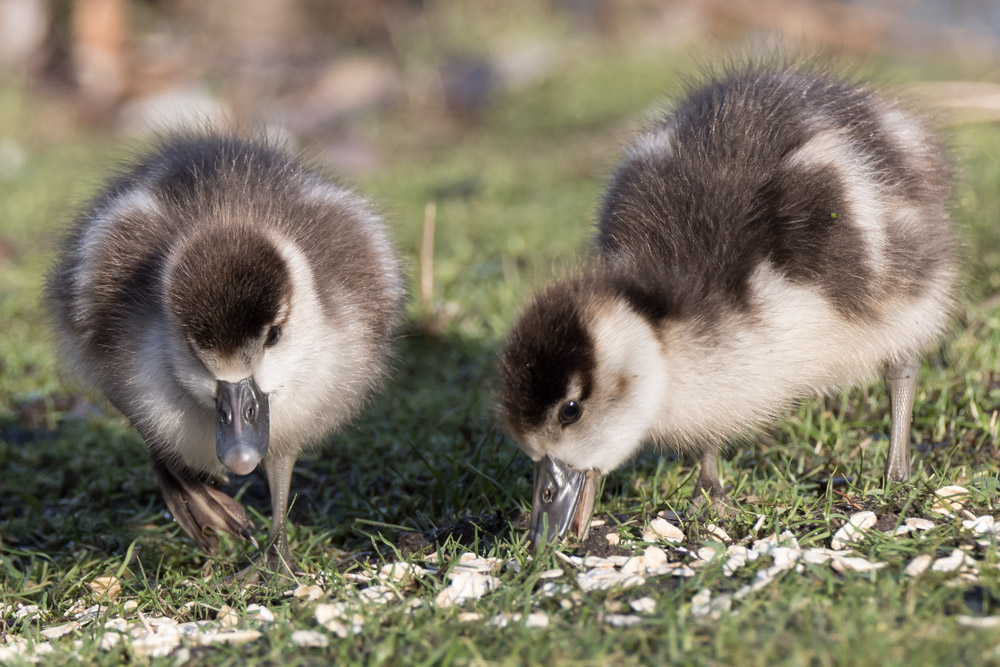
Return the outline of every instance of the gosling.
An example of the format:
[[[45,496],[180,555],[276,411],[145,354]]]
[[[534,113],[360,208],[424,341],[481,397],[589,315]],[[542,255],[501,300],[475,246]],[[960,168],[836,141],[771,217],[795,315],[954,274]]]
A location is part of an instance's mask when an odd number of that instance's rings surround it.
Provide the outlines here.
[[[957,243],[948,214],[952,174],[943,145],[924,124],[895,101],[817,67],[751,64],[736,67],[689,91],[672,112],[634,142],[609,182],[598,217],[596,261],[538,294],[512,330],[499,365],[499,410],[506,428],[535,463],[530,541],[536,543],[587,533],[599,478],[622,465],[648,442],[702,457],[694,501],[707,497],[721,510],[727,507],[716,461],[720,447],[769,422],[802,397],[824,395],[883,374],[889,391],[892,426],[885,477],[896,482],[908,479],[911,412],[922,353],[940,339],[950,318],[956,291]]]
[[[218,549],[220,532],[253,541],[252,526],[242,506],[216,487],[231,473],[245,476],[261,465],[269,483],[273,516],[263,564],[273,572],[298,571],[287,541],[285,519],[293,467],[302,449],[318,443],[357,414],[387,373],[393,333],[400,320],[404,292],[401,266],[382,219],[368,201],[326,179],[272,142],[209,132],[168,135],[132,165],[115,175],[72,225],[46,285],[57,337],[68,364],[87,382],[100,390],[142,435],[169,511],[192,540],[209,553]]]

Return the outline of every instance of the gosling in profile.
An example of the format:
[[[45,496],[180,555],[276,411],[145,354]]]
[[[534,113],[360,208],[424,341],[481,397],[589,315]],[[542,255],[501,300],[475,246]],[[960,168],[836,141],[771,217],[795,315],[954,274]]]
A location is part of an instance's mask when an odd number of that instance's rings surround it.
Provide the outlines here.
[[[64,357],[82,378],[100,390],[142,435],[169,510],[186,533],[208,553],[218,549],[220,532],[252,540],[252,526],[242,506],[215,487],[230,473],[245,476],[261,464],[269,484],[273,516],[264,562],[273,571],[297,571],[286,537],[285,519],[292,471],[298,455],[355,416],[386,375],[393,332],[399,322],[404,294],[401,266],[381,218],[370,203],[345,188],[332,183],[271,142],[204,132],[166,137],[132,165],[114,177],[74,222],[46,287]]]
[[[816,67],[751,64],[735,68],[690,91],[674,110],[632,145],[610,181],[599,214],[596,263],[540,292],[513,328],[499,364],[499,406],[507,429],[536,464],[530,537],[533,543],[587,533],[599,477],[617,468],[648,443],[702,456],[694,500],[709,496],[717,506],[725,503],[716,457],[722,445],[769,422],[800,398],[827,394],[883,374],[888,387],[892,425],[885,477],[900,482],[909,476],[909,438],[915,387],[923,352],[939,340],[948,323],[956,290],[957,246],[948,209],[952,175],[942,145],[927,127],[893,100]]]

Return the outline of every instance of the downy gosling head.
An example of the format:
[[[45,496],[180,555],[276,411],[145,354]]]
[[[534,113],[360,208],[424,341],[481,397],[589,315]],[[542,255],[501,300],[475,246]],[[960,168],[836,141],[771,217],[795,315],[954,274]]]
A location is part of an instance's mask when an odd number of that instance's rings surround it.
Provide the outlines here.
[[[246,475],[262,464],[269,482],[274,516],[265,561],[273,569],[296,569],[286,540],[285,519],[292,468],[300,452],[355,416],[386,374],[392,334],[400,319],[404,291],[400,264],[381,219],[369,202],[325,178],[271,142],[205,132],[168,136],[113,179],[75,221],[49,278],[48,291],[60,345],[76,372],[103,392],[143,435],[168,508],[185,532],[207,552],[217,549],[219,531],[250,539],[252,526],[241,506],[214,487],[230,473]]]
[[[694,500],[710,497],[722,510],[725,499],[717,468],[718,449],[774,418],[800,398],[828,393],[884,374],[892,407],[892,431],[885,475],[899,481],[909,475],[909,436],[914,390],[923,351],[940,339],[952,309],[956,277],[956,244],[948,212],[950,172],[941,144],[924,124],[894,101],[815,67],[756,64],[735,68],[691,90],[662,121],[637,139],[612,177],[599,215],[596,262],[541,292],[513,328],[500,362],[499,405],[507,429],[536,464],[530,537],[533,543],[587,532],[600,476],[618,468],[649,442],[703,457]]]

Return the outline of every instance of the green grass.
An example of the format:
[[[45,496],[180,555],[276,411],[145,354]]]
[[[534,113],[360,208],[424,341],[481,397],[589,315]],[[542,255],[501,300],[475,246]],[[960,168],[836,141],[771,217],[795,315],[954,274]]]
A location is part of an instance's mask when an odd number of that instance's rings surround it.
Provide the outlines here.
[[[871,575],[837,574],[827,566],[807,566],[744,598],[717,621],[692,616],[690,599],[702,589],[731,594],[771,562],[765,557],[727,578],[716,561],[689,578],[652,577],[642,588],[540,598],[541,571],[563,564],[549,551],[528,561],[521,527],[530,499],[530,463],[500,431],[491,413],[491,385],[496,347],[531,290],[583,250],[602,183],[637,124],[678,82],[665,54],[605,50],[582,57],[564,74],[502,98],[479,121],[420,135],[408,110],[355,120],[353,131],[375,140],[391,159],[379,172],[357,177],[358,187],[384,204],[413,271],[425,203],[437,203],[436,308],[446,314],[441,335],[423,334],[418,307],[412,305],[413,330],[400,341],[396,376],[362,419],[299,464],[293,482],[292,545],[301,565],[324,578],[327,598],[352,599],[357,587],[345,576],[408,554],[399,550],[402,532],[439,536],[436,549],[446,564],[466,550],[521,563],[520,571],[502,570],[500,589],[455,611],[434,608],[441,578],[423,577],[401,589],[403,600],[365,611],[360,634],[331,639],[326,649],[296,649],[288,643],[293,630],[317,628],[313,604],[284,596],[284,583],[243,591],[223,581],[253,556],[252,548],[233,543],[217,557],[206,559],[167,517],[138,435],[102,404],[81,403],[81,390],[60,376],[38,296],[59,226],[116,153],[113,137],[79,132],[50,134],[62,112],[54,102],[27,98],[10,85],[0,85],[0,137],[23,148],[24,164],[0,174],[0,633],[42,642],[39,630],[69,620],[78,601],[98,602],[86,584],[101,576],[118,575],[123,589],[96,621],[53,643],[58,661],[121,663],[133,655],[126,641],[108,652],[97,648],[103,618],[166,615],[183,621],[214,618],[222,606],[267,605],[279,618],[259,640],[237,647],[191,648],[191,657],[214,664],[261,662],[471,663],[644,664],[952,664],[998,662],[999,631],[965,628],[956,617],[1000,614],[1000,573],[996,545],[974,552],[982,570],[978,583],[960,583],[938,572],[907,579],[901,570],[917,553],[943,556],[971,540],[959,521],[939,519],[933,531],[896,538],[876,534],[858,548],[860,554],[889,566]],[[887,490],[880,483],[888,430],[887,397],[881,384],[806,403],[752,441],[735,446],[721,472],[743,510],[724,527],[737,540],[750,539],[759,516],[765,517],[758,536],[790,529],[804,547],[825,545],[845,517],[863,507],[897,523],[907,516],[928,516],[934,488],[961,482],[971,490],[970,508],[977,514],[996,513],[1000,334],[1000,161],[1000,127],[969,124],[956,130],[954,140],[964,169],[955,206],[968,254],[964,303],[943,346],[926,360],[917,397],[913,481]],[[639,540],[645,523],[659,511],[684,508],[693,486],[692,461],[649,454],[607,478],[597,511],[624,540]],[[545,630],[457,621],[459,611],[495,614],[544,610],[552,621]],[[654,598],[658,610],[633,627],[611,627],[605,616],[629,611],[628,602],[644,595]],[[241,490],[262,532],[271,518],[259,479]],[[22,621],[3,608],[19,603],[39,605],[42,618]],[[688,548],[711,544],[712,537],[688,523]],[[480,529],[453,530],[464,517],[475,517]],[[425,601],[416,611],[407,607],[411,597]]]

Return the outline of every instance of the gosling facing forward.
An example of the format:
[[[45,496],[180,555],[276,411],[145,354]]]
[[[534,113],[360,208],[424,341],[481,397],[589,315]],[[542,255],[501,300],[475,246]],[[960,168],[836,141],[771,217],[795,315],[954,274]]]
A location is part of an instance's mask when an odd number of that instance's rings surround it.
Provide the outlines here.
[[[392,333],[399,320],[403,293],[400,265],[380,217],[364,199],[328,181],[270,142],[202,132],[167,137],[112,180],[79,216],[67,236],[47,286],[59,342],[69,362],[84,379],[102,391],[142,435],[168,507],[184,531],[207,552],[216,550],[219,531],[250,539],[252,526],[241,506],[215,487],[229,473],[248,474],[261,463],[269,481],[273,516],[265,562],[274,569],[297,569],[286,540],[285,519],[292,468],[300,452],[354,416],[385,375]]]

